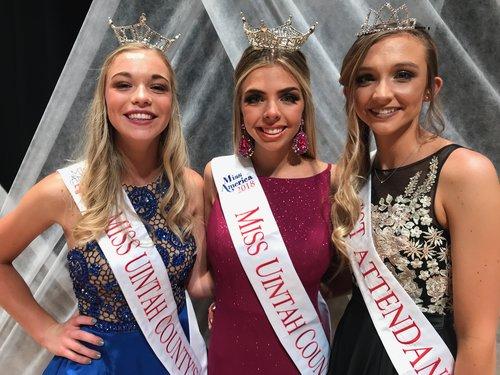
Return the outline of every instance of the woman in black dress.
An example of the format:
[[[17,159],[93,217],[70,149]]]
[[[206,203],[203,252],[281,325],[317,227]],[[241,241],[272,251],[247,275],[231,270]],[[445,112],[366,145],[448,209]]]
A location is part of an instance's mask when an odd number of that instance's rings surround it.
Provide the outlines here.
[[[500,241],[500,194],[497,174],[490,160],[476,152],[457,145],[439,135],[444,122],[435,101],[444,81],[438,76],[437,49],[429,34],[408,16],[405,6],[395,9],[386,3],[373,21],[369,15],[343,62],[340,79],[346,99],[348,140],[336,173],[338,187],[332,208],[333,242],[348,257],[355,280],[352,296],[335,334],[329,373],[346,375],[381,374],[493,374],[495,367],[495,335],[498,319],[500,259],[498,245]],[[369,140],[372,133],[376,143],[376,153],[369,156]],[[421,111],[427,114],[421,123]]]

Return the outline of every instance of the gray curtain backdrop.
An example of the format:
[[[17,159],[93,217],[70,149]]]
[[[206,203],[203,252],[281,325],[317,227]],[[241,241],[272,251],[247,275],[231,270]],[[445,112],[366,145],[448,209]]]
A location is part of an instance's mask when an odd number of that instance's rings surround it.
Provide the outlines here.
[[[279,25],[291,14],[297,29],[304,31],[317,20],[319,25],[302,50],[307,56],[312,72],[313,90],[317,113],[318,137],[321,159],[334,163],[341,151],[345,135],[342,91],[338,81],[340,64],[369,8],[377,8],[386,1],[322,0],[265,0],[259,1],[227,0],[139,1],[121,0],[94,0],[15,180],[8,194],[0,189],[1,216],[10,211],[29,188],[40,179],[74,158],[82,130],[82,118],[92,96],[99,68],[105,55],[118,45],[106,19],[110,16],[117,25],[136,23],[141,12],[146,12],[149,25],[165,35],[183,34],[168,53],[177,75],[184,133],[188,143],[192,167],[201,172],[204,166],[213,156],[231,153],[231,115],[233,67],[248,44],[243,33],[239,14],[242,10],[251,24],[257,25],[262,19],[271,26]],[[423,24],[430,26],[440,51],[440,71],[445,83],[441,95],[447,123],[446,136],[454,141],[483,153],[493,161],[498,170],[500,159],[497,143],[500,139],[498,120],[500,116],[500,75],[498,67],[500,44],[500,3],[496,0],[408,0],[407,4],[413,17]],[[65,262],[67,249],[60,228],[54,226],[37,238],[15,261],[15,266],[25,279],[38,301],[61,321],[66,319],[75,311],[76,305]],[[50,359],[51,354],[40,348],[5,312],[0,310],[0,367],[4,374],[39,374]],[[202,330],[206,327],[206,301],[196,304]],[[336,322],[346,300],[330,301]],[[399,6],[402,2],[397,0],[392,5]]]

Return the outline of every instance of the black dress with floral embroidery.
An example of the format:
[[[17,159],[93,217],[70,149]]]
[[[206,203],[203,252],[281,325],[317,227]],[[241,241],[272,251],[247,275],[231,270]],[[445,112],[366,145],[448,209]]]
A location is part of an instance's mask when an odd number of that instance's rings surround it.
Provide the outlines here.
[[[456,356],[456,340],[453,324],[450,238],[448,230],[442,227],[437,220],[434,209],[434,203],[440,172],[449,155],[460,146],[452,144],[444,147],[433,154],[419,161],[395,170],[385,170],[373,169],[371,177],[372,185],[372,228],[375,247],[381,259],[441,336],[453,355]],[[329,373],[347,375],[390,375],[397,374],[376,331],[362,297],[358,288],[354,285],[351,299],[336,331],[331,356]]]

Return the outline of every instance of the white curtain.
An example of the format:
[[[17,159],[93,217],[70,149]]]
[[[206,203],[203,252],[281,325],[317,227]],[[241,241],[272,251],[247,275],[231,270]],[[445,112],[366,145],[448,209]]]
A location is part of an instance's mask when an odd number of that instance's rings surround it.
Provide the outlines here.
[[[317,111],[318,139],[322,160],[333,162],[339,157],[344,139],[344,102],[338,81],[340,64],[370,6],[377,9],[385,0],[364,1],[350,0],[266,0],[256,1],[232,0],[137,1],[123,0],[94,0],[91,6],[63,71],[8,195],[0,194],[1,215],[5,215],[17,204],[21,196],[36,182],[74,158],[81,132],[83,114],[92,96],[98,70],[104,56],[117,45],[107,23],[108,16],[118,25],[135,23],[141,13],[145,12],[150,25],[165,35],[183,34],[168,54],[176,70],[184,131],[189,146],[192,166],[200,172],[212,157],[231,152],[231,115],[233,67],[248,44],[241,28],[240,10],[244,12],[249,22],[256,25],[263,20],[271,26],[279,25],[291,14],[296,27],[303,31],[318,20],[319,25],[302,50],[307,56],[312,73],[314,98]],[[459,143],[485,153],[499,168],[500,160],[497,143],[500,138],[498,119],[500,115],[500,74],[498,68],[500,45],[500,4],[494,0],[411,0],[406,2],[412,15],[425,25],[429,25],[439,47],[441,73],[445,82],[442,96],[447,124],[446,136]],[[67,250],[59,228],[53,227],[38,237],[15,261],[15,266],[27,282],[38,301],[60,321],[67,319],[77,307],[65,263]],[[39,374],[52,356],[34,343],[6,313],[0,310],[0,367],[4,374]],[[206,305],[197,304],[200,321],[204,326]],[[338,312],[342,303],[335,301],[332,307]]]
[[[2,206],[7,196],[7,191],[3,188],[4,187],[0,185],[0,206]]]

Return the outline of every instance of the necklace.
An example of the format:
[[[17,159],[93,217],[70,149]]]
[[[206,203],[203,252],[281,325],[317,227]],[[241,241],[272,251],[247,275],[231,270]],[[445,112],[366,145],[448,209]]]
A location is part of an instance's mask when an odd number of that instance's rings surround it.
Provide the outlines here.
[[[389,175],[384,178],[381,178],[378,173],[376,168],[374,167],[373,167],[375,174],[375,175],[381,184],[385,183],[389,178],[393,176],[396,171],[401,167],[413,156],[417,154],[422,146],[422,144],[420,144],[415,150],[415,151],[410,154],[397,166],[389,173]]]
[[[123,183],[124,185],[136,187],[140,187],[149,185],[158,181],[163,174],[162,166],[160,166],[151,171],[146,177],[141,177],[135,174],[129,172],[127,180],[126,178],[127,183]]]

